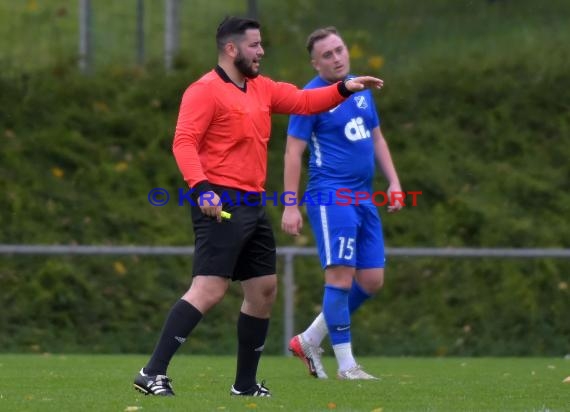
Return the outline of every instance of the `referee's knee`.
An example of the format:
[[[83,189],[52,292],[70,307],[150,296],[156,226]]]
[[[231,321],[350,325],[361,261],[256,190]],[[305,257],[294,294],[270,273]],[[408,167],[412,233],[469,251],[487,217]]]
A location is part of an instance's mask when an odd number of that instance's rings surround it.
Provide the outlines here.
[[[272,304],[276,299],[277,295],[277,282],[274,282],[273,284],[264,291],[264,298],[265,296],[267,302]]]
[[[258,302],[258,304],[263,305],[272,305],[276,299],[277,293],[277,276],[268,276],[263,279],[259,285],[255,289],[255,295],[254,300]]]

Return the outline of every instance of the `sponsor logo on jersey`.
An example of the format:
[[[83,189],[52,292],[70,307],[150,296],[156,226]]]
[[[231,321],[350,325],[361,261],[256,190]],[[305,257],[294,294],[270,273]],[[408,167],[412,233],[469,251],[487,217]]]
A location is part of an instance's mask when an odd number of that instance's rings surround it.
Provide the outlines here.
[[[371,137],[371,132],[367,129],[365,124],[363,118],[359,116],[358,118],[353,118],[346,124],[344,129],[345,135],[350,141],[356,141],[366,139]]]

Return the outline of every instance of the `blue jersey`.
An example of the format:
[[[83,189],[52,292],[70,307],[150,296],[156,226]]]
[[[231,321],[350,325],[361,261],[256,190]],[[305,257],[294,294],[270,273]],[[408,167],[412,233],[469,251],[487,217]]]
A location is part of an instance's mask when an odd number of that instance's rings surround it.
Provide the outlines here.
[[[352,95],[338,106],[328,111],[315,115],[292,115],[289,120],[288,135],[298,138],[307,142],[310,150],[308,193],[316,202],[317,196],[325,193],[328,197],[330,192],[335,192],[339,189],[349,189],[354,192],[359,191],[372,192],[372,182],[375,171],[375,157],[372,130],[380,124],[372,94],[369,89]],[[330,85],[318,75],[306,85],[305,90]],[[347,196],[347,192],[343,191],[343,196]]]

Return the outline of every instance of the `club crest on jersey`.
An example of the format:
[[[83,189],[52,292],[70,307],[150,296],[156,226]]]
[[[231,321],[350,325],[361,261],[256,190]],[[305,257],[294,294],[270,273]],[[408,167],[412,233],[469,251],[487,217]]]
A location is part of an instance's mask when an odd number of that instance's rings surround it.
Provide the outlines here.
[[[354,97],[354,100],[358,108],[362,109],[366,109],[368,106],[365,96],[360,95]]]

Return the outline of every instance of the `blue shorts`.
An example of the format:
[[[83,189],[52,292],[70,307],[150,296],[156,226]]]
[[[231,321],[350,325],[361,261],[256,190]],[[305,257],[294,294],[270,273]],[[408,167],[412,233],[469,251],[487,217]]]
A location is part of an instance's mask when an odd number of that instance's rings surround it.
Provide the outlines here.
[[[325,268],[332,265],[340,265],[353,267],[357,269],[384,268],[385,262],[384,243],[381,220],[375,204],[362,204],[357,205],[306,205],[309,220],[315,236],[322,267]]]

